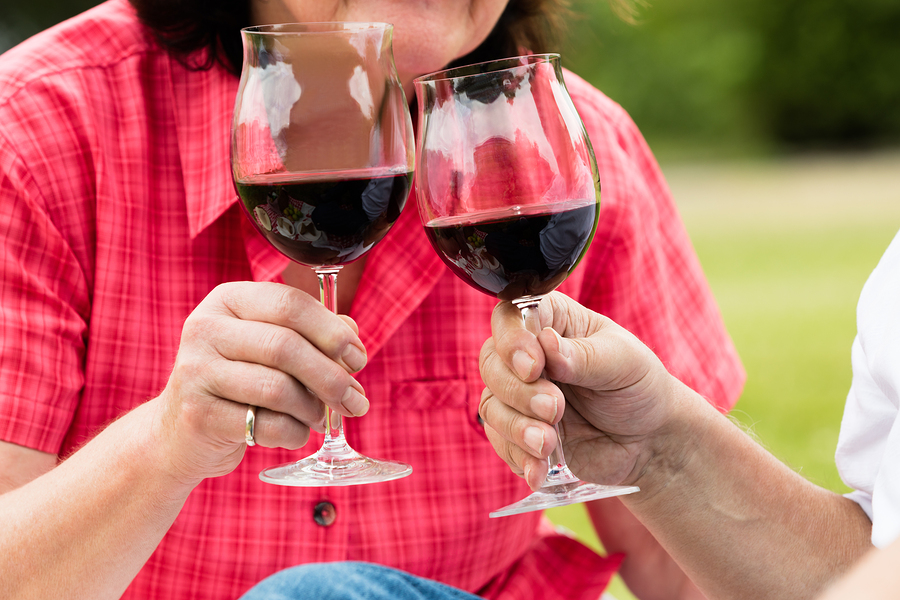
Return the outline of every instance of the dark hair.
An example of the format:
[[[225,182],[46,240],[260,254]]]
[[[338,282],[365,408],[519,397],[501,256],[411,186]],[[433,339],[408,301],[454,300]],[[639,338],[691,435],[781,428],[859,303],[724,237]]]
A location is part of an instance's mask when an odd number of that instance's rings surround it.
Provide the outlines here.
[[[191,69],[208,69],[218,62],[234,73],[239,73],[242,61],[242,43],[238,30],[250,24],[250,8],[248,0],[130,0],[142,22],[153,31],[158,41]],[[523,49],[541,53],[555,50],[552,46],[561,34],[569,0],[510,0],[494,29],[482,45],[468,55],[457,60],[454,64],[464,64],[520,55]]]
[[[527,51],[543,53],[560,50],[553,46],[559,42],[564,30],[565,17],[568,13],[568,0],[510,0],[493,30],[481,45],[469,54],[458,59],[450,66],[470,64],[520,55]]]
[[[208,69],[218,62],[231,71],[239,74],[242,61],[242,41],[239,33],[241,28],[250,25],[250,0],[130,0],[143,24],[152,30],[158,41],[184,64],[193,69]]]

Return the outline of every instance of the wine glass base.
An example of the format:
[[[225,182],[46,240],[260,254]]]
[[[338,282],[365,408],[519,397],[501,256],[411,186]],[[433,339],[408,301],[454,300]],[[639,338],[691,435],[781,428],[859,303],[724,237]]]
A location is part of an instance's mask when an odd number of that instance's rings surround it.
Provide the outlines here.
[[[638,492],[639,488],[635,486],[608,486],[577,481],[544,487],[521,500],[490,513],[491,518],[507,516],[545,509],[617,496]]]
[[[391,481],[405,477],[412,473],[412,467],[406,463],[368,458],[353,451],[350,456],[331,457],[321,451],[305,459],[265,469],[258,475],[263,482],[279,485],[301,487],[324,487],[358,485]]]

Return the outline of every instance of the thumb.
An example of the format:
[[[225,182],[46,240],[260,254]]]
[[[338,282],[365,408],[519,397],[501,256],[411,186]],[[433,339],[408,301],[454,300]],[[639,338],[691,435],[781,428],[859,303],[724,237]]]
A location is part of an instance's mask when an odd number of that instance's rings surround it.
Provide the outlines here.
[[[625,388],[642,379],[653,367],[658,360],[650,351],[633,336],[610,321],[606,319],[602,326],[590,336],[583,338],[564,338],[553,329],[548,327],[541,332],[539,339],[545,354],[547,375],[554,381],[597,391],[606,391]]]
[[[537,337],[545,354],[545,366],[547,376],[554,381],[574,385],[583,386],[585,381],[592,379],[591,373],[594,369],[594,363],[598,362],[598,357],[594,357],[594,348],[583,340],[564,338],[555,330],[551,327],[545,327]]]

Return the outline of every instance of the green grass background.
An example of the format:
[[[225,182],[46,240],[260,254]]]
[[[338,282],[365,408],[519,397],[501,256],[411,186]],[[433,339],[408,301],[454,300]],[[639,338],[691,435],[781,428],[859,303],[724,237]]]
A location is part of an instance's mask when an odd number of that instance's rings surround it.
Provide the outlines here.
[[[714,165],[664,165],[664,169],[727,326],[748,372],[746,388],[732,414],[773,454],[815,483],[841,493],[847,490],[837,474],[833,459],[844,402],[851,378],[850,349],[855,333],[855,308],[862,285],[900,226],[900,154],[801,158]],[[548,510],[551,520],[573,531],[581,540],[600,551],[600,546],[582,506]],[[609,591],[619,600],[634,599],[617,577]]]

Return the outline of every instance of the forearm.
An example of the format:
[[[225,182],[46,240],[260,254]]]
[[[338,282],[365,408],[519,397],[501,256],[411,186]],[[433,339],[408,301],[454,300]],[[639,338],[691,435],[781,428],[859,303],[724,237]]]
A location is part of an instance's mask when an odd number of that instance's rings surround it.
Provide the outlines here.
[[[865,598],[869,600],[888,600],[896,597],[897,591],[900,587],[900,571],[897,567],[900,563],[900,538],[886,548],[877,550],[873,548],[853,569],[849,574],[834,585],[818,600],[843,600],[849,598]]]
[[[587,510],[605,550],[610,554],[620,553],[625,556],[618,572],[631,592],[642,600],[705,600],[703,595],[668,553],[642,523],[616,498],[587,503]]]
[[[54,469],[24,486],[0,496],[0,517],[5,525],[0,530],[0,597],[9,599],[82,598],[94,600],[119,597],[153,551],[178,514],[193,485],[176,479],[166,470],[146,424],[158,420],[146,416],[156,408],[149,402],[113,423],[90,442]]]
[[[666,442],[668,450],[655,455],[666,459],[651,461],[640,480],[644,493],[623,497],[622,502],[635,513],[698,586],[711,598],[810,598],[843,572],[870,547],[871,523],[856,503],[812,484],[782,464],[688,388],[678,383],[673,390],[680,407]]]

